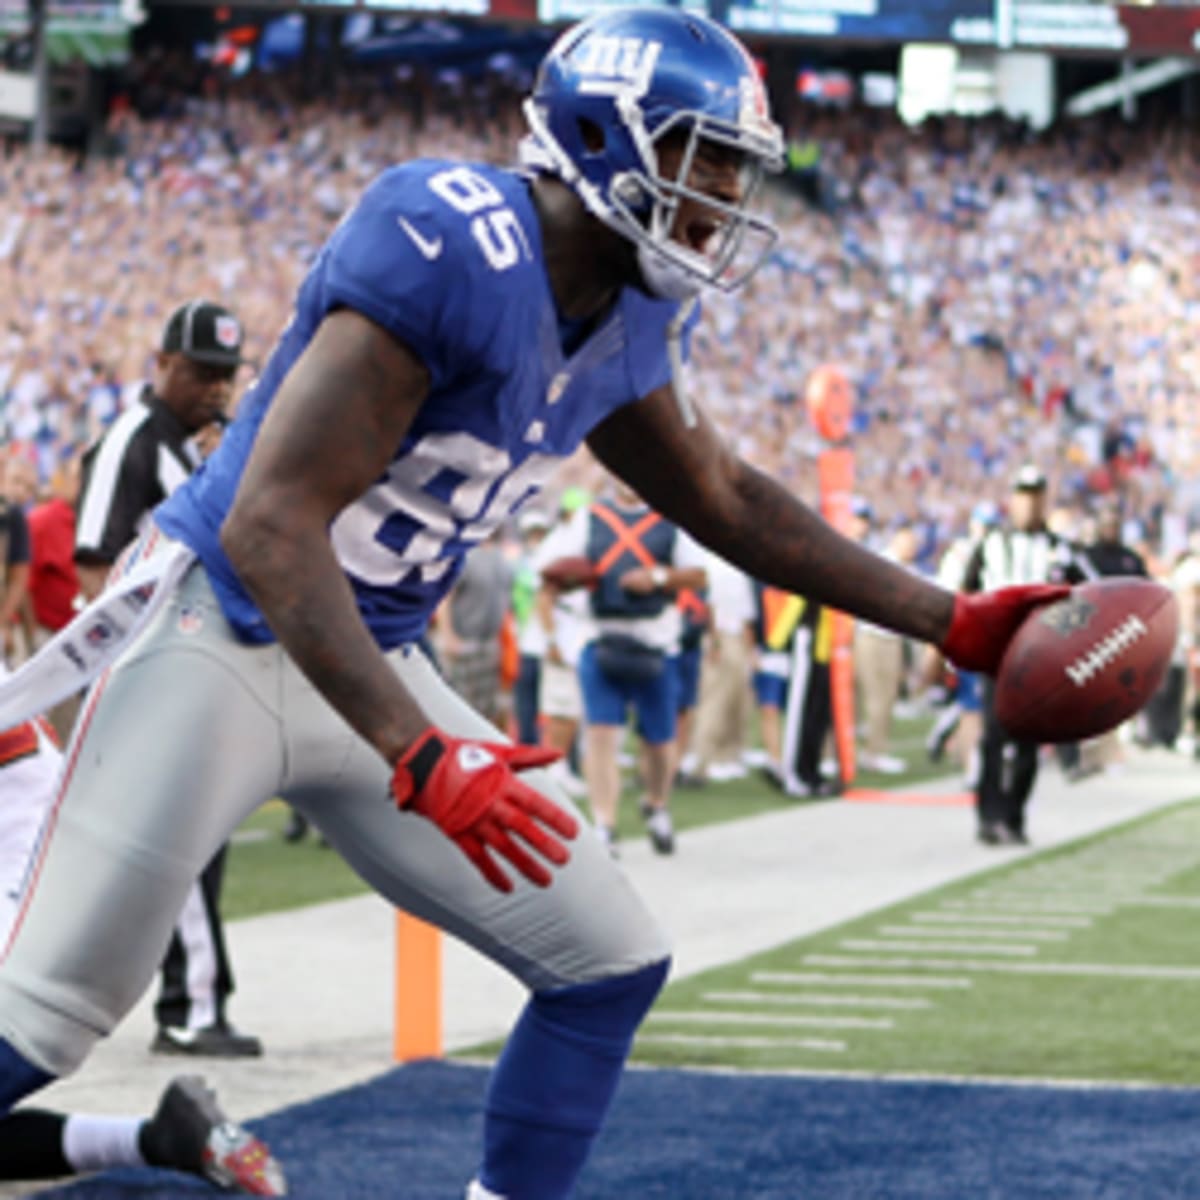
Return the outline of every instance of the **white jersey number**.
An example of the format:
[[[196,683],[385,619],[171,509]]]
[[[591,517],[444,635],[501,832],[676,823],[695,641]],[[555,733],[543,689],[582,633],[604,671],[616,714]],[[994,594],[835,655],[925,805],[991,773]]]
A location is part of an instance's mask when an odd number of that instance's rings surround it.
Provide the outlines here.
[[[351,575],[372,586],[385,587],[399,584],[415,569],[424,583],[440,579],[459,557],[457,549],[447,550],[451,540],[475,545],[485,539],[524,496],[539,488],[562,462],[557,456],[533,455],[513,470],[509,453],[465,432],[427,434],[404,457],[392,462],[386,478],[337,516],[331,527],[331,540],[339,562]],[[420,527],[400,548],[390,546],[379,537],[387,521],[401,514]],[[445,469],[466,476],[445,501],[424,489]]]
[[[458,166],[431,176],[428,185],[433,192],[457,211],[471,218],[470,230],[490,267],[497,272],[507,270],[519,262],[523,250],[527,258],[532,256],[525,234],[515,213],[505,203],[503,195],[485,178],[467,166]]]

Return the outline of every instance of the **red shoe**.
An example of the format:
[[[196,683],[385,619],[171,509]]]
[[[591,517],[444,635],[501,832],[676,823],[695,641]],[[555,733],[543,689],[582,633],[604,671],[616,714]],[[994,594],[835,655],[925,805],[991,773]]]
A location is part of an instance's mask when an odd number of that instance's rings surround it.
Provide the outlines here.
[[[199,1176],[227,1191],[260,1196],[279,1197],[286,1195],[286,1180],[282,1169],[263,1142],[249,1131],[231,1121],[219,1106],[215,1094],[200,1077],[188,1076],[174,1079],[163,1094],[153,1118],[142,1128],[141,1145],[143,1156],[150,1165],[172,1168]]]

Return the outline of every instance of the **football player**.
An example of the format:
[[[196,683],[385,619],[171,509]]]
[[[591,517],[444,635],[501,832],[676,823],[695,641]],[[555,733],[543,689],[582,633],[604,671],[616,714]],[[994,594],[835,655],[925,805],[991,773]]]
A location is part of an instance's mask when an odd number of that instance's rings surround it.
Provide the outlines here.
[[[513,972],[532,994],[492,1074],[473,1200],[556,1200],[569,1195],[604,1119],[637,1027],[668,974],[669,942],[624,875],[544,772],[547,751],[510,745],[445,687],[416,644],[467,553],[541,486],[582,440],[650,505],[750,575],[940,646],[961,665],[990,670],[1029,609],[1064,590],[1034,588],[959,598],[847,541],[779,485],[738,459],[675,382],[703,288],[735,288],[769,253],[775,231],[748,207],[762,172],[779,166],[783,146],[752,59],[720,25],[673,8],[599,14],[567,31],[546,56],[525,111],[530,127],[521,169],[423,159],[384,171],[333,233],[300,288],[293,317],[213,458],[159,509],[139,558],[197,556],[149,627],[90,694],[71,764],[0,977],[0,1104],[8,1104],[78,1065],[142,992],[191,878],[233,828],[268,796],[283,795],[317,824],[332,845],[388,900],[454,933]]]

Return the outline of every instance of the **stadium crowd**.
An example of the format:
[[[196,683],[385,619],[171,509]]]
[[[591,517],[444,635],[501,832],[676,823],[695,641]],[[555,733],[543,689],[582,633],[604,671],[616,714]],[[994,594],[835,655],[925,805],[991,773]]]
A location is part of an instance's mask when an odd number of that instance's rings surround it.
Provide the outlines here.
[[[817,149],[808,200],[780,185],[767,198],[783,232],[773,261],[739,294],[711,299],[696,338],[692,387],[748,456],[810,492],[816,440],[801,402],[805,378],[821,362],[839,363],[857,387],[858,486],[877,510],[926,527],[925,557],[962,526],[974,501],[997,492],[1020,461],[1035,459],[1067,502],[1119,488],[1156,532],[1171,506],[1185,520],[1196,505],[1194,415],[1187,405],[1200,368],[1193,332],[1200,320],[1200,220],[1191,201],[1200,182],[1200,133],[1181,124],[1148,131],[1102,117],[1037,136],[1001,119],[938,121],[914,131],[880,110],[833,112],[806,108],[795,113],[791,132]],[[166,316],[182,299],[201,295],[236,308],[247,328],[249,357],[261,358],[288,317],[289,300],[312,255],[365,181],[390,162],[423,154],[509,159],[520,126],[515,94],[491,89],[486,97],[352,81],[308,101],[294,76],[251,76],[216,88],[213,77],[153,59],[131,73],[131,87],[112,105],[103,151],[81,160],[54,149],[39,157],[13,146],[0,166],[5,216],[0,232],[0,380],[6,434],[48,476],[57,458],[89,443],[148,376],[147,355]]]
[[[793,110],[788,131],[806,166],[772,185],[764,200],[782,230],[774,256],[746,289],[709,298],[693,343],[687,385],[743,455],[814,499],[819,441],[805,406],[805,382],[818,365],[836,363],[855,387],[856,487],[881,549],[898,527],[915,531],[915,566],[931,572],[981,499],[1000,502],[1019,464],[1034,463],[1048,479],[1056,531],[1079,539],[1101,498],[1123,504],[1125,537],[1161,572],[1187,549],[1189,528],[1200,516],[1194,386],[1200,372],[1200,213],[1200,131],[1180,123],[1130,127],[1107,115],[1037,133],[1003,118],[935,120],[911,129],[880,109]],[[517,90],[497,78],[480,87],[350,73],[316,87],[301,73],[222,78],[207,68],[152,54],[133,64],[98,144],[86,155],[9,145],[0,165],[0,374],[9,502],[21,507],[56,478],[140,394],[165,317],[182,301],[200,296],[235,308],[246,328],[245,355],[260,362],[289,317],[290,301],[315,252],[363,185],[390,162],[427,155],[510,161],[521,129]],[[583,455],[567,466],[560,487],[599,488],[600,470]]]

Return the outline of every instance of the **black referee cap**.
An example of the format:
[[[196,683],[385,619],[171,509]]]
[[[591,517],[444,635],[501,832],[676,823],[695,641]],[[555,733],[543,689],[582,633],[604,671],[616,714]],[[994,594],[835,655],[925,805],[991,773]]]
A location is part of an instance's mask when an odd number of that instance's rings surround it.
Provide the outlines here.
[[[222,305],[202,300],[194,300],[177,308],[168,320],[164,332],[161,347],[162,351],[180,353],[194,361],[214,366],[235,367],[246,361],[242,356],[243,328],[236,316]]]

